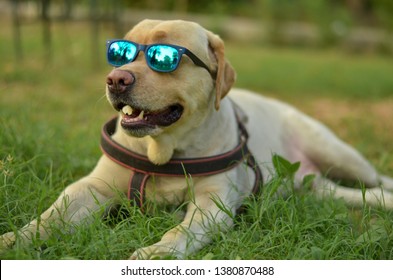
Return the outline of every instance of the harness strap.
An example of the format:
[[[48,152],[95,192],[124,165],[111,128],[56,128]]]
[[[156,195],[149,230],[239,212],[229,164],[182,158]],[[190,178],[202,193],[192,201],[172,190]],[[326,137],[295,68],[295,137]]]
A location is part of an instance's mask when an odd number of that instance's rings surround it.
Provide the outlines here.
[[[106,123],[103,127],[101,135],[101,148],[104,154],[117,163],[133,171],[129,181],[129,185],[128,198],[143,210],[144,194],[146,183],[150,176],[160,176],[183,177],[188,175],[195,176],[205,176],[212,175],[224,172],[233,168],[242,162],[246,161],[247,165],[251,167],[255,173],[255,180],[252,192],[256,194],[263,183],[262,173],[254,157],[249,150],[247,144],[248,135],[244,125],[238,120],[240,135],[239,144],[232,150],[222,154],[208,157],[181,159],[172,159],[167,163],[163,165],[156,165],[149,161],[147,157],[134,152],[126,148],[113,140],[110,136],[115,133],[117,121],[117,116]]]
[[[129,200],[135,202],[138,207],[142,209],[143,207],[144,195],[145,197],[144,190],[147,181],[150,176],[150,174],[138,172],[134,172],[131,176],[129,184],[128,196]]]

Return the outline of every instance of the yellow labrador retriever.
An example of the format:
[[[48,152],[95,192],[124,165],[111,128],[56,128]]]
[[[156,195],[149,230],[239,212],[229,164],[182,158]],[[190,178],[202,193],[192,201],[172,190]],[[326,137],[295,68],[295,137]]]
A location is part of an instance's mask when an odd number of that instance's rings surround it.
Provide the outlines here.
[[[295,177],[295,183],[299,186],[307,174],[317,174],[313,184],[315,193],[332,195],[343,198],[354,205],[363,203],[362,191],[336,185],[331,179],[360,180],[368,187],[365,193],[367,202],[393,208],[393,179],[381,175],[354,149],[340,140],[326,127],[288,105],[245,90],[231,88],[235,80],[235,72],[224,56],[224,42],[216,35],[193,22],[144,20],[127,33],[124,39],[108,41],[108,62],[116,67],[108,74],[106,91],[109,102],[119,113],[118,119],[110,122],[103,131],[102,142],[103,155],[92,172],[87,176],[68,186],[51,207],[42,214],[40,218],[29,223],[18,232],[19,238],[26,242],[38,231],[43,240],[50,234],[48,225],[61,219],[71,223],[86,221],[103,204],[116,201],[118,191],[126,193],[142,207],[144,200],[153,200],[159,203],[179,204],[186,201],[188,205],[183,222],[164,234],[159,242],[133,252],[131,259],[149,258],[171,254],[183,258],[210,242],[209,233],[216,222],[231,226],[232,221],[227,211],[223,211],[221,204],[234,213],[257,184],[270,179],[274,174],[272,155],[277,154],[293,162],[301,162],[300,167]],[[17,237],[11,232],[3,235],[0,240],[0,247],[11,247]]]

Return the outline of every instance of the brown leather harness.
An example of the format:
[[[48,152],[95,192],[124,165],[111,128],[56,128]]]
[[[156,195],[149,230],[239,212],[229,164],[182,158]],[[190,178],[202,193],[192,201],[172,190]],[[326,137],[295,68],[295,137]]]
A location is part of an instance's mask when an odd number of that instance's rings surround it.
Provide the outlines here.
[[[129,182],[128,198],[143,210],[145,191],[145,187],[148,179],[152,176],[183,177],[190,176],[207,176],[221,173],[229,170],[244,162],[255,171],[255,180],[252,192],[257,193],[263,184],[263,178],[262,173],[254,157],[247,146],[248,134],[242,122],[237,117],[239,132],[239,144],[233,149],[225,153],[213,156],[197,158],[174,158],[163,165],[156,165],[149,161],[147,157],[134,152],[126,148],[113,140],[110,136],[115,133],[117,121],[117,116],[106,123],[103,127],[101,135],[101,148],[104,154],[117,163],[128,169],[132,170]]]

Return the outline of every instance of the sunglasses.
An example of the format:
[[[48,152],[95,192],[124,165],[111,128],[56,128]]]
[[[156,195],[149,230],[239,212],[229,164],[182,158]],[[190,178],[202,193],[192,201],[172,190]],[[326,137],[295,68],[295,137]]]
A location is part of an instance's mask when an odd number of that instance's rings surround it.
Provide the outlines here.
[[[163,72],[165,73],[175,71],[178,67],[183,54],[187,55],[193,62],[196,65],[204,68],[213,76],[208,66],[190,51],[186,48],[180,46],[167,44],[158,44],[144,45],[126,40],[111,40],[107,42],[107,59],[109,64],[115,67],[119,67],[132,62],[136,59],[140,51],[144,51],[147,65],[153,70],[159,72]]]

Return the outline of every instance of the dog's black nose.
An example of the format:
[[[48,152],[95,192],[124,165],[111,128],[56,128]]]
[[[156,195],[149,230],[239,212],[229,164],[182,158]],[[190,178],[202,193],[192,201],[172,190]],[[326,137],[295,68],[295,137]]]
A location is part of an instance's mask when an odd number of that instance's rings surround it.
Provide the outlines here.
[[[106,82],[108,87],[109,91],[113,93],[124,93],[127,89],[130,86],[135,82],[135,78],[130,72],[123,70],[114,69],[108,74]]]

